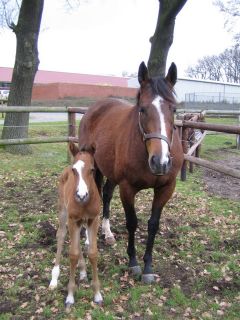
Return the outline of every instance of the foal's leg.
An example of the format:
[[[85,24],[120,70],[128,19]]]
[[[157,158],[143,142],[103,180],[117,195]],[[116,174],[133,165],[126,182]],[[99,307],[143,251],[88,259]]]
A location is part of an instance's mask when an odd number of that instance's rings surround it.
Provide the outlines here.
[[[100,284],[98,276],[97,262],[98,258],[97,239],[97,234],[99,226],[99,216],[98,216],[94,219],[89,221],[88,227],[89,241],[89,248],[88,255],[92,268],[92,276],[93,280],[92,281],[92,285],[94,293],[94,302],[98,304],[102,304],[103,300],[100,290]]]
[[[70,264],[70,274],[68,286],[68,294],[66,300],[66,308],[69,309],[74,302],[74,294],[76,286],[75,279],[76,269],[78,262],[80,254],[80,228],[77,224],[76,222],[72,221],[72,219],[68,219],[68,225],[70,240],[70,248],[69,252]]]
[[[111,182],[107,179],[105,185],[104,183],[103,192],[103,215],[102,228],[102,232],[105,236],[105,239],[106,243],[111,245],[115,243],[115,239],[114,236],[111,231],[110,226],[110,219],[109,221],[110,213],[110,204],[113,194],[116,184],[115,184]]]
[[[175,188],[176,181],[173,181],[172,183],[166,186],[159,188],[154,188],[154,197],[152,207],[151,217],[148,221],[148,235],[146,248],[144,256],[144,269],[142,277],[143,282],[150,283],[154,281],[154,275],[152,269],[152,251],[156,234],[159,228],[159,223],[162,210],[165,205],[172,195]]]
[[[81,247],[78,249],[80,250],[79,253],[79,264],[78,262],[80,270],[79,280],[81,281],[85,281],[87,280],[87,276],[86,265],[85,261]],[[89,240],[87,228],[85,229],[84,227],[85,231],[86,239],[85,243],[85,247],[88,248],[89,246]]]
[[[59,228],[58,228],[56,236],[57,240],[57,251],[55,260],[55,264],[52,270],[52,278],[50,283],[49,286],[50,289],[53,289],[57,287],[58,278],[60,273],[60,267],[59,267],[61,255],[62,250],[66,234],[66,230],[67,212],[65,208],[66,207],[62,207],[59,214]]]
[[[141,270],[140,266],[139,266],[136,258],[135,241],[135,230],[136,232],[138,222],[134,206],[134,199],[136,194],[136,190],[132,189],[127,183],[122,183],[120,186],[120,195],[122,203],[124,208],[126,219],[126,225],[128,232],[129,235],[128,240],[128,246],[127,251],[129,258],[129,267],[133,274],[137,275],[141,274]]]

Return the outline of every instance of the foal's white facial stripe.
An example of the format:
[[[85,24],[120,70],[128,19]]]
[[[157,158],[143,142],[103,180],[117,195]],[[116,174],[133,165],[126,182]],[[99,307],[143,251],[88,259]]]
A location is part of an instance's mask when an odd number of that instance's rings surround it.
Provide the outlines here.
[[[157,110],[159,117],[160,120],[161,134],[167,137],[166,126],[165,121],[164,114],[162,111],[162,104],[161,104],[163,100],[162,99],[160,96],[157,96],[153,101],[152,103],[155,107]],[[164,163],[169,161],[169,150],[167,142],[165,140],[161,139],[162,150],[161,159],[161,163]]]
[[[85,164],[82,160],[78,160],[73,166],[74,169],[76,169],[79,175],[79,182],[77,188],[77,192],[80,197],[81,197],[85,196],[88,192],[88,189],[86,184],[82,176],[82,171],[85,165]]]

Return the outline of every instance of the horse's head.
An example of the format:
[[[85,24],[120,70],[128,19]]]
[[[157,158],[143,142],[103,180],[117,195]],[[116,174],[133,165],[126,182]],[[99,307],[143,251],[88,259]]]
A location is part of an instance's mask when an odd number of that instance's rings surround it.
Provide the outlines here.
[[[148,161],[151,172],[156,175],[163,175],[168,173],[172,165],[171,156],[171,148],[173,141],[174,119],[175,101],[173,88],[177,79],[177,70],[176,65],[172,63],[165,78],[158,77],[150,78],[148,72],[146,65],[142,62],[139,67],[138,76],[140,87],[137,98],[137,105],[139,113],[139,128],[146,144],[148,155]]]
[[[94,161],[93,157],[90,153],[86,152],[80,152],[78,148],[74,143],[70,142],[69,145],[69,149],[73,157],[73,161],[72,170],[75,183],[74,182],[75,190],[75,200],[80,203],[87,203],[89,199],[91,191],[92,191],[94,182],[94,178],[93,174],[94,170]]]

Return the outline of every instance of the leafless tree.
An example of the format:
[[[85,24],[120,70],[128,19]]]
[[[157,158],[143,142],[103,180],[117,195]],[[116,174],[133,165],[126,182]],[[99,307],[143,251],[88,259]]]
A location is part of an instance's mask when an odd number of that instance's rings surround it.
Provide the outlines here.
[[[3,0],[0,2],[5,13],[5,21],[15,34],[17,42],[15,62],[11,83],[11,88],[8,101],[8,105],[21,106],[29,106],[31,103],[32,89],[36,72],[37,72],[39,63],[38,52],[38,39],[40,28],[42,13],[44,4],[44,0],[23,0],[19,2]],[[29,113],[7,113],[4,121],[4,125],[2,133],[2,139],[15,139],[26,138],[28,134]],[[18,153],[25,154],[31,151],[30,147],[26,145],[12,145],[6,147],[7,151],[14,153]],[[14,4],[20,7],[17,24],[11,19],[15,9]]]
[[[219,55],[207,56],[199,60],[195,66],[190,66],[186,71],[187,76],[192,78],[205,79],[219,81],[225,81],[229,82],[240,83],[240,49],[238,45],[236,45],[231,48],[225,50]]]
[[[239,21],[240,13],[240,0],[216,0],[214,3],[220,10],[225,16],[225,27],[226,27],[228,31],[232,32],[234,36],[233,36],[235,44],[240,44],[240,34],[238,31],[236,34],[235,30],[238,29],[239,31],[240,23],[240,19]]]

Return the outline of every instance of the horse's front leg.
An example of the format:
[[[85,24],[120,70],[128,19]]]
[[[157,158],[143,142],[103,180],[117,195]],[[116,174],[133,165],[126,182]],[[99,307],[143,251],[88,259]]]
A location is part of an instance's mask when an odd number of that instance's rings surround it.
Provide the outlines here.
[[[135,239],[135,230],[136,232],[138,222],[134,206],[134,201],[136,193],[136,190],[134,189],[126,183],[122,183],[121,185],[120,183],[120,195],[123,206],[125,212],[126,220],[126,225],[128,232],[129,237],[128,238],[128,244],[127,251],[129,258],[129,267],[131,272],[135,275],[139,275],[141,274],[141,270],[140,266],[139,266],[136,258]]]
[[[103,192],[103,213],[102,230],[102,234],[103,232],[105,238],[105,242],[110,245],[112,245],[115,243],[115,239],[113,233],[111,232],[110,225],[110,204],[113,194],[116,184],[115,184],[111,182],[107,179],[105,185],[104,183]]]
[[[154,188],[154,197],[152,205],[152,210],[150,219],[148,221],[148,235],[146,248],[144,256],[144,269],[142,277],[142,281],[146,283],[150,283],[154,281],[154,275],[152,269],[152,253],[155,237],[157,232],[159,228],[159,223],[162,210],[165,205],[172,195],[175,188],[176,181],[173,181],[172,183],[160,188]]]

